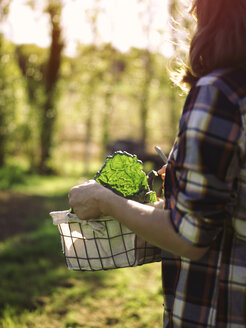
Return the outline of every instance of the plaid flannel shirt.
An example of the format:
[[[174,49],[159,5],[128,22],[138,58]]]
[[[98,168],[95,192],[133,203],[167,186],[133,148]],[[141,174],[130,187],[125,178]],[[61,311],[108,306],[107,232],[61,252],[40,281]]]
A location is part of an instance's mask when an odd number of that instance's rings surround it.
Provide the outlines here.
[[[175,229],[180,236],[191,244],[202,247],[210,246],[209,251],[201,260],[191,261],[187,259],[165,254],[162,262],[163,274],[164,306],[164,327],[175,328],[186,328],[221,327],[241,328],[246,327],[246,139],[245,135],[246,125],[246,70],[240,69],[216,71],[200,79],[191,90],[186,100],[180,122],[179,132],[170,155],[166,173],[165,188],[166,208],[171,209],[171,219]]]

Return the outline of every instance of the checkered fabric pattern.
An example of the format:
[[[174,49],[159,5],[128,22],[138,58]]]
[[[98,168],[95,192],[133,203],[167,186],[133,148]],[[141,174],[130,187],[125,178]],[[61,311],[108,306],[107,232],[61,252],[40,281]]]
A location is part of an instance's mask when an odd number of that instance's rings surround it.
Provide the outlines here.
[[[246,139],[245,135],[246,125],[246,69],[227,69],[213,72],[207,76],[201,78],[191,90],[186,100],[180,122],[179,132],[170,155],[166,175],[165,186],[166,208],[171,209],[171,220],[177,232],[183,239],[192,244],[200,247],[211,246],[208,252],[200,261],[191,261],[187,259],[174,257],[170,254],[165,254],[162,262],[163,272],[164,307],[164,327],[175,328],[209,327],[220,328],[246,328]]]

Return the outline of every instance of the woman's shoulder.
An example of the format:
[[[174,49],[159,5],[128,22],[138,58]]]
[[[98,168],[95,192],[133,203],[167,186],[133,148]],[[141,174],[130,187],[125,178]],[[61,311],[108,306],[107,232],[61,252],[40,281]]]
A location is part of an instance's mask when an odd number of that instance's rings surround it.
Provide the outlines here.
[[[200,78],[197,82],[195,87],[202,88],[213,87],[218,89],[228,97],[233,103],[238,102],[239,99],[246,98],[246,68],[226,69],[216,70]]]

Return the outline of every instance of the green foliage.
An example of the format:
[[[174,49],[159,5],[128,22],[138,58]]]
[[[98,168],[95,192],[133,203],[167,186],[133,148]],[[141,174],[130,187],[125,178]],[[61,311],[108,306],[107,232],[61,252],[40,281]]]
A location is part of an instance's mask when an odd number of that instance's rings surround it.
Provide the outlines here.
[[[57,115],[57,121],[52,123],[51,158],[49,165],[54,167],[63,170],[62,163],[72,157],[75,163],[83,162],[84,171],[89,173],[91,162],[95,160],[100,161],[105,158],[107,144],[113,140],[120,138],[133,138],[138,141],[142,138],[141,107],[141,101],[148,110],[146,121],[147,135],[147,150],[153,153],[153,145],[158,144],[167,152],[169,150],[177,130],[177,121],[182,105],[182,99],[177,90],[173,88],[168,81],[167,60],[161,54],[151,54],[151,81],[144,84],[146,80],[143,50],[132,48],[128,53],[121,53],[110,44],[100,46],[90,45],[80,45],[77,56],[73,57],[63,56],[59,85],[59,93],[56,92],[55,108],[49,110],[48,116],[53,117]],[[15,95],[19,94],[18,98],[11,97],[15,106],[9,105],[8,118],[16,106],[16,116],[13,121],[6,121],[5,128],[11,142],[6,145],[5,152],[10,155],[21,153],[28,158],[31,167],[35,169],[41,154],[40,142],[41,120],[42,107],[46,100],[45,83],[45,75],[49,54],[48,49],[43,49],[33,45],[22,45],[17,47],[16,54],[20,70],[15,63],[16,74],[8,74],[9,82],[7,82],[9,91],[15,85]],[[43,123],[44,138],[48,129],[48,125]],[[148,89],[148,99],[144,97],[144,87]],[[11,83],[11,76],[17,76],[16,80]],[[25,100],[24,87],[28,96]],[[21,70],[23,77],[19,76]],[[9,65],[4,69],[10,69]],[[13,53],[11,58],[15,59]]]
[[[14,147],[13,141],[18,124],[18,115],[17,110],[20,109],[23,104],[23,81],[17,64],[16,63],[14,53],[14,46],[9,42],[5,40],[2,34],[0,34],[0,77],[1,75],[0,84],[0,91],[1,95],[0,102],[0,167],[4,165],[6,158],[7,154],[11,153]]]
[[[8,189],[13,186],[17,184],[21,184],[25,183],[25,171],[23,170],[18,166],[5,166],[7,167],[0,168],[0,190],[3,189]]]
[[[58,109],[59,115],[56,133],[56,148],[54,152],[55,156],[62,156],[58,154],[66,147],[76,147],[77,153],[73,152],[73,157],[86,162],[85,150],[86,142],[90,139],[91,160],[103,160],[106,154],[105,147],[106,143],[116,139],[129,138],[140,140],[141,136],[140,103],[143,99],[143,91],[145,72],[143,50],[134,48],[130,49],[128,53],[121,53],[109,44],[97,46],[93,45],[80,45],[77,56],[73,58],[65,57],[62,65],[61,96]],[[147,149],[153,152],[153,145],[160,144],[165,151],[169,150],[177,130],[177,122],[170,127],[171,111],[176,112],[180,111],[182,106],[178,100],[180,98],[177,90],[171,87],[168,76],[168,61],[163,55],[152,53],[151,57],[152,77],[149,86],[148,109],[147,126],[148,132]],[[174,90],[175,97],[170,97],[172,90]]]
[[[63,47],[61,19],[62,3],[60,0],[55,0],[51,2],[47,1],[44,9],[44,13],[48,13],[51,27],[51,42],[46,60],[40,63],[37,55],[28,53],[27,55],[23,52],[21,47],[17,48],[18,61],[21,69],[24,76],[27,76],[27,84],[28,96],[30,104],[38,110],[39,119],[38,132],[38,146],[39,148],[37,170],[43,174],[49,173],[53,171],[49,166],[51,154],[51,147],[53,142],[54,126],[56,120],[57,112],[56,106],[57,100],[57,87],[59,79],[60,68],[61,64]],[[36,5],[36,1],[29,1],[29,4],[33,9]],[[40,92],[41,90],[41,97],[39,96]]]
[[[45,49],[32,44],[28,44],[26,45],[18,45],[15,52],[17,57],[18,63],[22,73],[26,80],[26,88],[28,95],[28,99],[32,105],[39,106],[43,103],[44,99],[44,86],[43,86],[45,70],[45,65],[47,60],[48,54],[48,49]]]
[[[41,48],[32,44],[28,44],[26,45],[20,45],[16,47],[15,51],[18,64],[23,77],[25,81],[26,101],[28,105],[26,112],[24,114],[24,120],[22,120],[21,124],[18,128],[19,138],[16,139],[22,142],[21,150],[22,148],[24,155],[28,158],[31,170],[36,170],[40,156],[40,133],[41,129],[40,124],[42,120],[42,107],[46,99],[45,90],[45,73],[47,69],[48,49]]]
[[[142,203],[154,202],[157,201],[155,193],[151,192],[148,185],[148,180],[146,175],[143,170],[143,166],[142,162],[138,160],[136,155],[132,155],[125,152],[115,152],[112,156],[108,156],[102,168],[95,176],[95,180],[99,183],[115,192],[116,193],[126,198],[132,199]]]

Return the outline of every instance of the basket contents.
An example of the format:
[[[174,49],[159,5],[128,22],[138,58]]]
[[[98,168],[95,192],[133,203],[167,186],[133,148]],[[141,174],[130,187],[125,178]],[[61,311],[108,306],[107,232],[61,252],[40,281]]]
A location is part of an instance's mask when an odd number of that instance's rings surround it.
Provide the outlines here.
[[[113,218],[104,216],[87,221],[81,220],[74,214],[68,211],[57,211],[49,213],[53,219],[53,223],[57,225],[61,236],[62,246],[68,268],[75,270],[89,270],[93,271],[129,267],[160,260],[160,250],[137,237],[133,232]],[[101,170],[97,172],[94,178],[97,182],[110,189],[123,197],[131,199],[143,203],[155,202],[157,200],[155,192],[150,190],[148,184],[148,176],[144,173],[142,162],[138,160],[136,156],[123,152],[117,151],[112,156],[108,156]]]
[[[99,183],[115,192],[120,195],[126,198],[132,199],[141,203],[150,203],[157,201],[155,192],[151,191],[148,184],[148,178],[143,169],[143,163],[139,160],[138,160],[136,155],[132,155],[126,152],[117,151],[111,156],[107,156],[105,163],[101,169],[101,170],[97,172],[95,176],[95,180]]]

